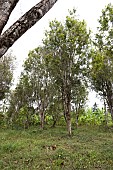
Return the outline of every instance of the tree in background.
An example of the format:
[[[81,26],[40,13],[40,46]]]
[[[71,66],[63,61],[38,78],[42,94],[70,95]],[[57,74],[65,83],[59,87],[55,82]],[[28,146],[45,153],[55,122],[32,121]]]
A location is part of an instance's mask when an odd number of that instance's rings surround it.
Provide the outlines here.
[[[96,48],[92,50],[92,60],[91,77],[91,81],[93,89],[102,96],[102,97],[106,102],[109,108],[111,115],[113,121],[113,6],[110,4],[109,3],[103,11],[102,9],[102,15],[100,16],[99,23],[98,31],[96,35],[94,43],[95,47]]]
[[[9,102],[10,104],[7,115],[8,119],[8,122],[11,124],[16,124],[18,125],[20,123],[24,125],[26,124],[28,127],[30,123],[30,120],[32,116],[31,112],[28,111],[28,107],[30,111],[31,111],[33,99],[32,98],[32,87],[27,76],[22,73],[20,78],[19,82],[16,87],[15,90],[14,90],[11,92]],[[25,115],[24,113],[25,110]]]
[[[5,56],[0,59],[0,101],[4,99],[9,92],[12,82],[13,76],[14,64],[13,66],[14,56],[11,55],[13,54],[9,54]]]
[[[9,19],[9,18],[15,7],[19,1],[20,0],[11,0],[13,1],[7,0],[0,0],[0,58],[4,55],[9,48],[14,44],[14,42],[18,39],[29,29],[38,21],[48,12],[57,1],[58,0],[42,0],[37,4],[33,7],[21,17],[9,28],[3,33],[2,32]]]
[[[83,85],[82,81],[80,81],[76,83],[73,89],[72,94],[72,98],[73,112],[75,116],[74,115],[75,119],[75,123],[77,128],[78,126],[78,121],[81,114],[83,113],[85,109],[85,105],[88,99],[88,91],[87,87],[88,88],[86,83],[84,84]]]
[[[5,122],[5,114],[7,111],[9,106],[9,102],[8,102],[9,100],[11,87],[13,82],[13,78],[14,64],[14,59],[15,59],[13,55],[11,54],[7,54],[7,55],[2,57],[1,59],[0,57],[0,124],[4,124]]]
[[[65,23],[63,25],[62,23],[57,21],[57,20],[50,22],[50,30],[46,32],[44,42],[45,47],[48,51],[48,55],[46,57],[46,62],[50,77],[52,77],[55,85],[55,87],[60,93],[62,99],[62,103],[63,109],[68,131],[68,134],[71,135],[71,111],[72,103],[74,96],[72,95],[76,94],[77,95],[76,91],[79,89],[80,95],[82,95],[80,91],[81,87],[83,87],[85,84],[86,77],[87,73],[87,69],[89,64],[88,53],[90,41],[90,32],[87,31],[85,22],[77,20],[75,16],[75,10],[72,11],[74,12],[70,12],[70,15],[66,17]],[[77,87],[80,86],[80,89]]]
[[[44,128],[45,112],[50,102],[51,96],[52,98],[53,93],[52,93],[54,88],[52,87],[52,83],[50,78],[46,67],[44,58],[46,54],[44,50],[44,47],[38,47],[38,48],[29,53],[29,57],[28,58],[25,62],[24,67],[24,72],[28,78],[30,83],[32,87],[32,92],[33,102],[37,108],[37,113],[38,111],[40,118],[41,126],[42,130]]]

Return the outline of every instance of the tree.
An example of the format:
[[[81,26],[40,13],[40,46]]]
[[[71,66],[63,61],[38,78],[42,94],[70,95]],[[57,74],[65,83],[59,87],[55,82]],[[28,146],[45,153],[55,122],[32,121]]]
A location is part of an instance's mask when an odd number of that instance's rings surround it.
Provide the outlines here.
[[[13,58],[12,54],[7,54],[9,55],[3,56],[0,60],[0,100],[3,100],[6,96],[6,94],[8,94],[12,83],[13,75],[14,66],[13,64],[14,56]]]
[[[15,125],[13,124],[17,124],[21,122],[24,126],[26,124],[28,128],[30,121],[29,122],[31,116],[32,117],[30,110],[31,111],[33,101],[32,96],[32,87],[29,81],[27,76],[22,73],[20,78],[19,82],[16,87],[15,90],[11,91],[10,97],[9,100],[9,105],[10,103],[7,115],[9,123]]]
[[[92,51],[92,63],[91,76],[91,80],[92,86],[95,91],[99,93],[106,102],[108,106],[111,113],[112,121],[113,119],[113,47],[112,49],[113,43],[113,5],[109,4],[108,4],[104,10],[102,10],[102,15],[100,16],[99,23],[98,31],[96,35],[94,43],[95,47]]]
[[[56,95],[54,95],[51,102],[50,102],[49,106],[47,110],[48,116],[52,117],[52,121],[53,121],[52,127],[55,127],[56,124],[60,119],[63,115],[63,111],[61,98],[59,96],[61,95],[58,94]]]
[[[46,61],[49,74],[52,78],[54,82],[55,88],[60,92],[60,96],[62,99],[62,103],[63,109],[68,131],[68,134],[71,135],[71,111],[73,95],[73,91],[76,91],[76,87],[80,85],[80,83],[83,84],[86,77],[88,62],[89,62],[88,57],[88,52],[90,40],[90,32],[88,32],[86,28],[86,24],[84,21],[80,21],[75,18],[75,10],[72,11],[74,12],[70,12],[70,15],[66,17],[65,23],[63,25],[62,23],[57,21],[57,20],[50,22],[50,31],[46,31],[46,37],[44,40],[45,47],[48,51],[48,55],[46,57]]]
[[[53,90],[51,80],[47,71],[47,69],[45,63],[44,56],[46,55],[44,49],[44,47],[39,47],[29,53],[29,56],[27,60],[25,61],[24,66],[24,73],[28,78],[30,85],[31,83],[32,89],[32,95],[33,101],[35,105],[36,108],[37,106],[37,111],[39,114],[41,126],[42,130],[44,128],[45,114],[47,108],[50,102],[50,98],[53,96],[51,88]]]
[[[18,39],[29,29],[38,21],[48,12],[57,1],[58,0],[42,0],[37,4],[33,7],[20,18],[9,28],[3,33],[2,34],[3,28],[4,28],[6,24],[9,19],[10,15],[19,1],[20,0],[11,0],[13,1],[7,0],[0,0],[0,58],[5,54],[8,49],[12,46],[17,39]]]
[[[76,84],[73,88],[72,93],[72,99],[73,111],[75,114],[75,122],[77,128],[78,126],[78,120],[81,113],[83,113],[84,109],[86,103],[88,98],[88,94],[87,85],[82,83],[82,81],[80,81],[77,83]]]

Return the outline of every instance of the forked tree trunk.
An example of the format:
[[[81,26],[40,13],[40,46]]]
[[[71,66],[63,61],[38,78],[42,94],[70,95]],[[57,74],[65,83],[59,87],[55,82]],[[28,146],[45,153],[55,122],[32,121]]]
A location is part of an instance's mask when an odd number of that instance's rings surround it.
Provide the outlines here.
[[[7,22],[9,18],[11,13],[15,7],[17,3],[20,0],[0,0],[0,59],[14,43],[17,39],[18,39],[29,29],[38,21],[48,12],[57,1],[58,0],[42,0],[37,4],[33,7],[20,18],[9,28],[2,34],[1,34],[3,29]],[[26,0],[26,4],[27,4],[27,0]]]

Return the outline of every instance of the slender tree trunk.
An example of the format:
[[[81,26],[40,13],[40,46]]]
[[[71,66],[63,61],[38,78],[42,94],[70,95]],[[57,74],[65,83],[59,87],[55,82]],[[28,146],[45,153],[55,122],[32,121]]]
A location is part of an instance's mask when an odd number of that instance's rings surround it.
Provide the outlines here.
[[[76,114],[76,121],[75,119],[76,128],[78,128],[78,122],[79,114],[77,109]]]
[[[69,93],[67,93],[65,86],[62,91],[62,99],[64,112],[64,116],[67,126],[68,135],[71,136],[72,135],[71,122],[71,116],[70,112],[71,112],[70,97]]]
[[[67,122],[66,111],[66,110],[65,108],[63,115],[64,113],[64,117],[66,123]]]
[[[104,109],[105,119],[105,123],[107,127],[108,121],[108,115],[106,106],[106,102],[104,100]]]
[[[113,100],[112,102],[113,98],[111,94],[111,97],[108,98],[107,104],[111,114],[112,124],[113,122]]]
[[[66,113],[67,121],[67,125],[68,135],[71,136],[72,135],[71,122],[71,116],[69,112]]]
[[[112,124],[113,122],[113,108],[111,108],[111,112]]]
[[[72,133],[71,128],[71,117],[69,109],[65,109],[67,110],[64,110],[64,117],[66,122],[67,128],[67,130],[70,137]]]
[[[56,118],[55,120],[54,118],[53,121],[52,128],[54,128],[57,122]]]
[[[44,112],[42,110],[40,117],[41,115],[41,128],[43,131],[44,127]]]
[[[67,125],[68,135],[71,136],[72,135],[71,122],[71,113],[70,115],[71,109],[70,102],[68,101],[66,105],[66,112],[65,113],[66,117],[66,121]]]

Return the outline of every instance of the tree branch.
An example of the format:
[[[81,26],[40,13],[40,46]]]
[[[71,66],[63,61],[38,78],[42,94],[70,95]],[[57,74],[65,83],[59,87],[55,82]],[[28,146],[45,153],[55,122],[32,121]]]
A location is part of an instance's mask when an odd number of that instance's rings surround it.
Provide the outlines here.
[[[38,21],[47,13],[58,0],[41,0],[41,2],[40,2],[33,7],[20,18],[8,29],[3,33],[4,34],[0,36],[0,56],[1,58],[14,43],[17,39],[18,39],[29,29]]]
[[[1,34],[3,29],[7,22],[11,13],[15,7],[19,0],[0,0],[0,34]]]

